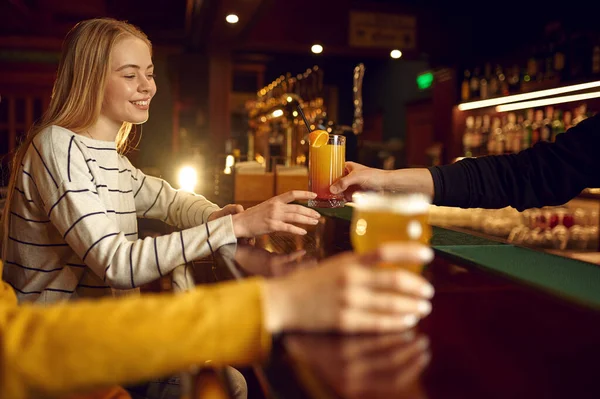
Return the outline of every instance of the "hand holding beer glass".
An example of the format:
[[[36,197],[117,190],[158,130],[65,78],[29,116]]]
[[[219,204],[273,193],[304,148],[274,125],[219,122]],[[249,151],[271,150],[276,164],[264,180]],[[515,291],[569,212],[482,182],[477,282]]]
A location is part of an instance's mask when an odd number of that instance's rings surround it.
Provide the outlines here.
[[[431,199],[424,194],[412,193],[390,193],[358,192],[353,195],[353,214],[350,233],[353,247],[356,252],[361,254],[377,249],[382,243],[394,241],[408,242],[413,241],[424,244],[428,244],[431,237],[431,228],[428,222],[428,215]],[[394,268],[403,268],[420,274],[424,264],[416,263],[404,263],[400,264],[382,263],[379,267]]]

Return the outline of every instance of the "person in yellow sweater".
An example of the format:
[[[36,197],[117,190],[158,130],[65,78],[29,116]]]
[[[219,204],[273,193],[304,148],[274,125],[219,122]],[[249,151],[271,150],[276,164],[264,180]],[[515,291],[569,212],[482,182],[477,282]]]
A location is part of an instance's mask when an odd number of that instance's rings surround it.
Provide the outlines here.
[[[349,333],[402,331],[410,328],[431,311],[430,299],[433,295],[433,288],[423,277],[403,270],[375,269],[378,262],[430,262],[434,255],[429,248],[415,244],[395,244],[387,244],[371,254],[360,256],[350,252],[328,258],[316,267],[301,269],[284,277],[266,280],[256,278],[204,287],[176,295],[162,294],[65,302],[44,307],[36,304],[17,305],[15,293],[6,283],[0,283],[0,397],[15,399],[70,396],[109,399],[130,397],[118,384],[131,384],[172,374],[209,361],[215,366],[242,365],[259,362],[269,354],[271,334],[289,330],[310,332],[337,331]]]

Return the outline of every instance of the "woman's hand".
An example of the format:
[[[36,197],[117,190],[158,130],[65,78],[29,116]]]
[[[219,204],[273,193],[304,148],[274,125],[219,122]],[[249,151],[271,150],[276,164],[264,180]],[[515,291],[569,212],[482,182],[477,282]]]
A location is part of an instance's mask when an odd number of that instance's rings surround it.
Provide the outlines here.
[[[293,223],[310,225],[316,225],[320,217],[319,213],[311,209],[301,205],[289,204],[290,202],[298,200],[308,200],[316,197],[316,194],[308,191],[290,191],[275,197],[239,213],[233,215],[233,222],[235,235],[239,238],[244,237],[251,237],[278,231],[302,235],[307,234],[306,230],[293,224]]]
[[[224,216],[237,214],[243,212],[244,210],[243,206],[238,204],[229,204],[219,210],[214,212],[208,217],[207,221],[209,222]]]
[[[267,329],[272,332],[287,330],[315,331],[372,332],[401,331],[412,327],[423,317],[430,313],[431,307],[429,300],[433,295],[433,287],[421,276],[403,269],[384,269],[375,267],[379,262],[399,262],[428,263],[434,258],[431,248],[415,243],[384,244],[378,251],[365,255],[358,255],[350,252],[335,256],[322,261],[319,267],[301,270],[281,279],[268,280],[265,284],[264,304],[265,324]]]

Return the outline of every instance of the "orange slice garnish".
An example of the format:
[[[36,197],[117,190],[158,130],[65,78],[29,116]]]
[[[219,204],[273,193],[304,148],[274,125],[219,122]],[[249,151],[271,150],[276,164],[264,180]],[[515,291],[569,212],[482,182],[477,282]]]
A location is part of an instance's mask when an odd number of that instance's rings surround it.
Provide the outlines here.
[[[309,142],[312,147],[320,147],[327,144],[329,136],[329,135],[326,131],[322,130],[315,130],[308,135]]]

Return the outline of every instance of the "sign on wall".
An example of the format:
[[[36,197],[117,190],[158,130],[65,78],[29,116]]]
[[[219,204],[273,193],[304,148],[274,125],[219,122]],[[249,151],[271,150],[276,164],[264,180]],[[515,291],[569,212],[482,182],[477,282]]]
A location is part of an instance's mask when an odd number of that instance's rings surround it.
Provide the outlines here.
[[[416,48],[416,17],[411,15],[375,13],[373,12],[350,11],[349,36],[349,42],[350,46],[363,47],[371,47],[410,50]]]

